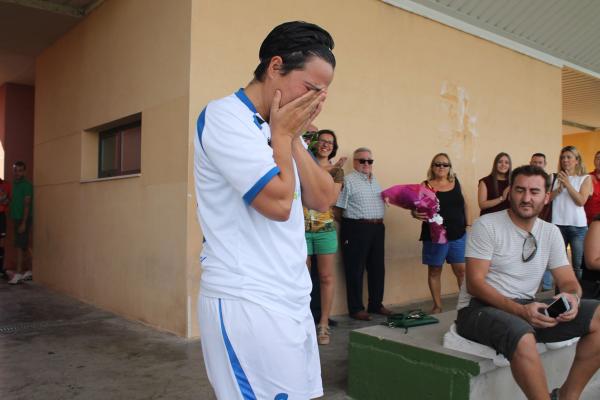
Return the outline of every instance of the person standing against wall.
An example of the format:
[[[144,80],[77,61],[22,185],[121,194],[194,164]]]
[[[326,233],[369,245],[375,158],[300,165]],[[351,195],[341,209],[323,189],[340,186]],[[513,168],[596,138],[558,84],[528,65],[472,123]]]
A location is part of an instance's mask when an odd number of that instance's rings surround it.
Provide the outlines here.
[[[317,328],[317,340],[320,345],[326,345],[330,343],[329,318],[333,301],[334,291],[334,277],[335,257],[338,247],[338,240],[332,208],[325,212],[321,212],[304,207],[305,231],[307,246],[307,265],[311,269],[311,258],[316,257],[319,280],[320,316]],[[342,167],[347,158],[343,157],[334,164],[331,160],[336,156],[338,148],[337,136],[333,130],[324,129],[317,132],[317,141],[311,150],[320,166],[332,175],[336,189],[336,200],[342,187],[344,176]]]
[[[547,164],[546,156],[542,153],[534,153],[531,157],[529,165],[535,166],[545,171]],[[542,280],[542,290],[545,291],[552,290],[554,285],[552,274],[548,269],[544,273]],[[551,222],[551,201],[545,205],[538,217],[548,222]]]
[[[509,182],[512,166],[512,162],[510,157],[507,153],[501,152],[494,159],[492,169],[490,174],[479,181],[478,190],[478,203],[481,210],[479,215],[482,215],[507,209],[509,206],[508,198]]]
[[[428,266],[428,283],[433,302],[432,314],[442,312],[441,291],[441,279],[442,267],[445,262],[449,263],[457,280],[458,288],[462,286],[465,270],[465,253],[466,227],[471,225],[468,221],[468,207],[460,184],[453,170],[449,156],[445,153],[439,153],[433,157],[427,173],[427,180],[422,183],[434,190],[439,201],[440,207],[439,214],[443,217],[448,243],[442,244],[432,243],[426,213],[418,213],[412,209],[411,214],[414,218],[423,221],[420,238],[423,244],[422,255],[422,263]]]
[[[551,196],[552,202],[552,223],[558,226],[565,242],[571,248],[572,264],[577,278],[581,280],[582,274],[581,266],[582,262],[584,239],[588,229],[584,206],[592,192],[592,183],[590,177],[586,172],[585,166],[582,157],[575,146],[566,146],[561,149],[557,177],[552,188]]]
[[[13,166],[14,179],[12,191],[12,197],[9,208],[9,215],[14,227],[14,242],[17,252],[17,261],[16,272],[8,283],[11,284],[17,284],[25,280],[30,280],[32,277],[31,269],[25,270],[25,265],[29,263],[29,239],[32,220],[33,188],[32,184],[25,178],[26,167],[25,163],[21,161],[16,161]]]
[[[353,171],[345,176],[343,189],[339,196],[334,210],[337,219],[341,221],[340,238],[342,249],[342,254],[346,277],[347,302],[350,318],[367,321],[371,319],[369,312],[389,316],[392,312],[382,305],[384,291],[385,273],[385,227],[383,221],[385,210],[385,204],[381,196],[381,189],[373,173],[373,165],[374,161],[371,150],[364,146],[355,150],[353,154]],[[366,267],[368,282],[368,306],[366,312],[363,303],[363,278]]]

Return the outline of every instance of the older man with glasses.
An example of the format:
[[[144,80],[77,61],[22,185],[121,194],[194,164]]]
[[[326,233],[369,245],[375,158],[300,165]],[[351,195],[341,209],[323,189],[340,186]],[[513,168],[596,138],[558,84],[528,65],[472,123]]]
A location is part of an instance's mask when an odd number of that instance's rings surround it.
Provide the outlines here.
[[[370,149],[362,147],[353,152],[353,163],[354,171],[345,176],[344,185],[335,207],[336,218],[341,222],[340,237],[343,261],[346,275],[347,302],[350,317],[359,320],[371,320],[370,312],[389,316],[392,312],[382,305],[384,289],[385,270],[384,257],[385,228],[383,221],[385,207],[381,195],[381,188],[372,172],[374,160]],[[369,296],[367,311],[365,311],[362,299],[363,277],[365,267],[367,271]]]
[[[599,302],[592,300],[580,300],[581,288],[567,259],[561,234],[556,226],[537,217],[548,201],[550,181],[548,174],[538,167],[526,165],[512,171],[509,190],[510,209],[484,215],[474,223],[467,242],[466,251],[466,279],[459,296],[457,322],[457,332],[464,337],[491,347],[506,357],[510,362],[512,373],[517,383],[529,399],[578,399],[587,383],[600,366],[600,315],[597,308]],[[545,343],[562,341],[581,336],[569,375],[562,387],[554,389],[549,396],[546,377],[535,342]],[[534,298],[544,272],[549,269],[563,297],[571,308],[554,318],[544,312],[552,300],[538,303]]]

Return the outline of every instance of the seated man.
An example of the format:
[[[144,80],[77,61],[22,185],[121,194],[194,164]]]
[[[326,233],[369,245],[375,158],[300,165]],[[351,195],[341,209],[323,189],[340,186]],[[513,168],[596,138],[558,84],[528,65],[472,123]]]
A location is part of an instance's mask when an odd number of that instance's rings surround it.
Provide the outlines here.
[[[600,315],[597,311],[598,302],[593,300],[580,300],[581,289],[565,254],[563,240],[557,227],[538,218],[539,213],[548,201],[549,177],[541,168],[533,166],[522,166],[512,172],[510,190],[510,209],[482,216],[474,225],[468,239],[466,251],[466,280],[461,289],[458,302],[457,331],[461,336],[493,348],[509,360],[513,376],[528,399],[549,399],[547,383],[541,360],[536,348],[536,341],[545,343],[562,341],[575,337],[581,337],[576,350],[576,355],[567,379],[560,389],[554,389],[550,395],[551,399],[578,399],[587,383],[600,366]],[[546,268],[550,270],[562,296],[566,297],[572,309],[552,319],[541,312],[548,304],[534,301],[534,297]]]

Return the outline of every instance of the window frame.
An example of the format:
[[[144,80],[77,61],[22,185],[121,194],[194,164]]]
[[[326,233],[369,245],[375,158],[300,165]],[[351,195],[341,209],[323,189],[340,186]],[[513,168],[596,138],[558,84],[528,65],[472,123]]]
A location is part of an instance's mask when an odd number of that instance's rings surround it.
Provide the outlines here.
[[[140,159],[140,164],[139,168],[131,170],[123,170],[123,159],[124,155],[123,150],[123,137],[124,131],[133,128],[140,128],[140,154],[141,152],[141,129],[142,125],[140,120],[135,121],[98,132],[98,171],[97,176],[99,179],[138,174],[141,174],[141,156]],[[116,137],[116,141],[117,167],[116,169],[104,170],[102,168],[103,146],[103,142],[113,137]]]

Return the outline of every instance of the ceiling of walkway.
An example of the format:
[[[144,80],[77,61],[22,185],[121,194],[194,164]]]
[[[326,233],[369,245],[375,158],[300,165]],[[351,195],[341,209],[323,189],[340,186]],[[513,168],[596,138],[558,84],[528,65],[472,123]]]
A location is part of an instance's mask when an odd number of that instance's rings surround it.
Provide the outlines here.
[[[42,51],[70,29],[101,2],[97,0],[0,0],[0,85],[6,82],[20,83],[33,85],[35,78],[34,60]]]
[[[600,0],[382,0],[388,3],[477,35],[559,66],[563,67],[563,119],[577,126],[600,129]],[[104,0],[0,0],[0,85],[6,82],[29,84],[33,85],[35,80],[35,59],[39,54],[99,5]]]
[[[600,128],[600,1],[596,0],[382,0],[387,3],[431,19],[555,65],[563,67],[563,120],[573,124],[576,131],[578,125],[590,128]]]

